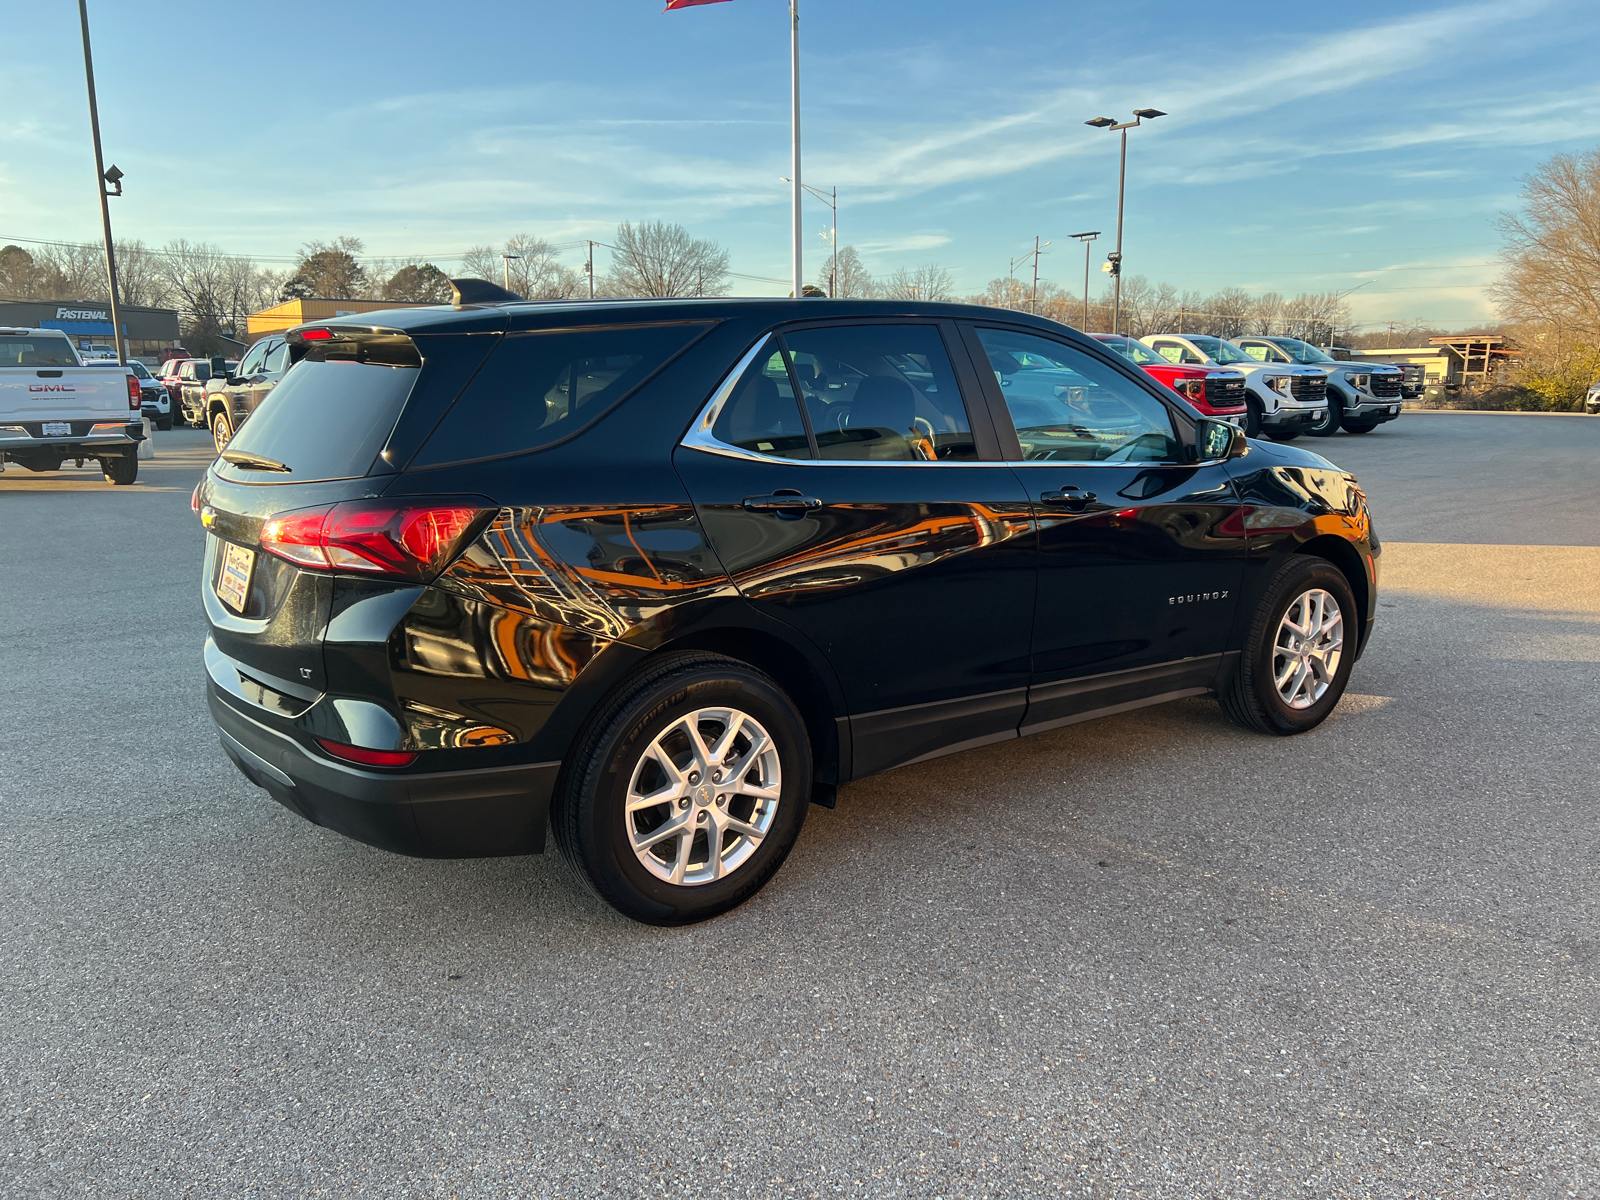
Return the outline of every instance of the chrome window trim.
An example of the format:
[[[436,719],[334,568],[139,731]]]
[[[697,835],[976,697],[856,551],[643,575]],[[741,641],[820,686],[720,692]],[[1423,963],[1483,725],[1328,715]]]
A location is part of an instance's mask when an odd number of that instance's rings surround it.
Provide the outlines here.
[[[982,461],[870,460],[828,459],[796,459],[767,455],[724,443],[712,436],[711,431],[739,380],[750,367],[775,341],[775,334],[769,333],[764,335],[726,374],[699,415],[679,443],[681,447],[753,462],[798,467],[1007,467],[1015,464],[1002,460]]]

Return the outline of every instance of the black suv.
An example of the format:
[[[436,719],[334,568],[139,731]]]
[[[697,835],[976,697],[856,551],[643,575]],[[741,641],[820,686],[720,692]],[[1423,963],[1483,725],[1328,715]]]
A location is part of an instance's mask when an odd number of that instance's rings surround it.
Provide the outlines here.
[[[212,431],[216,448],[220,453],[237,431],[283,377],[290,366],[290,348],[284,335],[273,335],[255,342],[231,373],[207,378],[197,407],[197,415]]]
[[[700,300],[423,307],[299,327],[286,335],[292,367],[196,488],[195,506],[208,533],[203,582],[209,703],[227,752],[251,780],[303,817],[388,850],[436,857],[539,852],[547,829],[600,895],[633,918],[666,925],[701,919],[736,905],[766,883],[794,844],[810,802],[832,806],[838,785],[889,768],[1179,697],[1215,694],[1232,718],[1268,734],[1295,734],[1319,724],[1337,703],[1375,614],[1378,546],[1357,481],[1314,453],[1245,440],[1095,341],[1057,324],[1002,309],[904,302]]]

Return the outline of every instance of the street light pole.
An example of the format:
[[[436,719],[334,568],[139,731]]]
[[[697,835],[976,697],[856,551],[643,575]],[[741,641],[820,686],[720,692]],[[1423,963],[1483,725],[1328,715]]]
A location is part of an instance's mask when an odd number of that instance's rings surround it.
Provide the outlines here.
[[[829,290],[829,298],[836,298],[838,249],[837,238],[837,186],[833,187],[828,193],[809,184],[802,184],[802,189],[830,206],[832,217],[832,229],[831,233],[832,243],[832,285]],[[791,177],[781,177],[783,182],[792,182]]]
[[[791,28],[792,107],[792,185],[793,281],[794,297],[798,300],[803,297],[802,196],[800,112],[799,38],[798,31],[798,0],[790,0]]]
[[[1113,334],[1120,333],[1120,300],[1122,265],[1122,249],[1127,137],[1127,130],[1140,125],[1144,119],[1154,119],[1168,114],[1159,110],[1145,108],[1134,111],[1134,121],[1119,123],[1108,117],[1098,117],[1085,123],[1091,126],[1121,132],[1121,149],[1119,171],[1116,248],[1108,260],[1114,280],[1114,301]]]
[[[500,256],[503,262],[503,274],[504,286],[507,291],[510,291],[509,272],[509,261],[513,259],[521,260],[522,256],[518,254],[502,253]]]
[[[1082,332],[1088,332],[1089,314],[1090,251],[1092,242],[1097,239],[1101,231],[1088,231],[1069,235],[1071,237],[1082,242],[1085,247],[1085,265],[1083,303],[1083,319]]]
[[[595,297],[595,288],[593,254],[595,242],[590,239],[587,243],[587,252],[588,298],[592,301]]]
[[[112,231],[108,200],[111,195],[121,195],[121,173],[114,165],[109,172],[105,169],[102,150],[86,0],[79,0],[80,16],[88,98],[97,181],[102,219],[112,322],[118,363],[125,366],[127,361],[126,344],[120,314],[120,307]],[[106,189],[109,181],[116,189],[113,193]]]

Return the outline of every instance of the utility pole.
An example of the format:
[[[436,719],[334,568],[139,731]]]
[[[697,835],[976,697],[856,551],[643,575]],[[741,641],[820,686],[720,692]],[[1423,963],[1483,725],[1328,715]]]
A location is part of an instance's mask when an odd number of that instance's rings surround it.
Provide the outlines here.
[[[120,196],[122,173],[113,165],[108,172],[104,165],[100,133],[86,0],[79,0],[80,16],[88,98],[97,181],[102,219],[112,322],[118,364],[123,365],[127,363],[126,342],[120,315],[120,302],[108,199],[113,195]],[[116,191],[106,190],[109,182]]]
[[[1085,261],[1083,303],[1083,317],[1082,332],[1088,332],[1089,314],[1090,251],[1092,242],[1098,238],[1100,231],[1088,231],[1069,235],[1071,237],[1082,242],[1085,248]]]
[[[586,271],[588,278],[588,298],[592,301],[595,297],[595,290],[593,252],[595,243],[591,239],[587,243],[587,258]]]
[[[1030,303],[1030,312],[1036,315],[1037,309],[1038,273],[1040,251],[1039,236],[1036,234],[1033,256],[1033,279]]]

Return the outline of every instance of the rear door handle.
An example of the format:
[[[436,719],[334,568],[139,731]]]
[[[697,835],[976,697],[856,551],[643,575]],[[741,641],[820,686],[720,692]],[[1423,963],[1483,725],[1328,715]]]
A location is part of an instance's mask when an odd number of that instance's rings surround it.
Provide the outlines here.
[[[1074,512],[1082,511],[1098,499],[1095,493],[1082,491],[1075,486],[1069,485],[1060,489],[1043,493],[1040,498],[1043,503],[1063,506]]]
[[[775,511],[800,509],[807,510],[817,509],[823,506],[821,499],[805,496],[797,492],[781,491],[769,495],[745,497],[741,506],[748,511]]]

